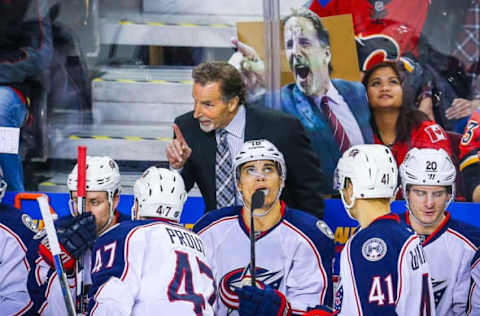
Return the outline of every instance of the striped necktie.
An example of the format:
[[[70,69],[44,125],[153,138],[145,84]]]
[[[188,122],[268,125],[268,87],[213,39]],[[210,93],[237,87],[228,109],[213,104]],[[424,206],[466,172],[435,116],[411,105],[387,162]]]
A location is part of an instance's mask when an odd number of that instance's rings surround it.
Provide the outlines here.
[[[227,141],[227,131],[223,129],[219,129],[219,143],[217,144],[216,159],[216,165],[215,169],[216,173],[216,191],[217,209],[229,206],[233,206],[235,203],[235,196],[231,155]]]
[[[348,149],[351,145],[347,135],[341,124],[338,120],[333,112],[329,106],[328,97],[324,96],[321,100],[321,108],[323,112],[335,139],[339,148],[340,152],[342,153]]]

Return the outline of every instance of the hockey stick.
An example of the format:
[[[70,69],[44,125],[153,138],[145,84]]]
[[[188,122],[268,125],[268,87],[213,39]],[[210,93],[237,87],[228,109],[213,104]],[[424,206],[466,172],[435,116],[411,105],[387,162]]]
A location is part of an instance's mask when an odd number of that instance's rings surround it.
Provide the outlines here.
[[[263,190],[259,189],[253,193],[251,201],[250,232],[249,236],[250,238],[250,245],[251,259],[250,263],[251,281],[251,285],[256,288],[256,273],[255,250],[255,236],[254,221],[254,217],[253,213],[255,209],[257,209],[263,206],[265,198],[265,194]]]
[[[86,150],[87,150],[85,146],[78,146],[77,167],[77,201],[78,213],[81,214],[85,211],[86,185]],[[83,256],[76,261],[76,268],[77,288],[76,286],[77,310],[78,312],[82,313],[86,310],[84,304],[83,298],[84,298],[83,270],[83,261],[84,257]]]
[[[37,198],[42,216],[45,226],[45,230],[47,234],[48,243],[54,259],[55,270],[56,270],[60,283],[65,304],[67,312],[69,316],[76,316],[75,309],[72,297],[67,280],[66,274],[65,274],[60,256],[61,252],[53,221],[52,214],[50,213],[50,209],[46,195]]]

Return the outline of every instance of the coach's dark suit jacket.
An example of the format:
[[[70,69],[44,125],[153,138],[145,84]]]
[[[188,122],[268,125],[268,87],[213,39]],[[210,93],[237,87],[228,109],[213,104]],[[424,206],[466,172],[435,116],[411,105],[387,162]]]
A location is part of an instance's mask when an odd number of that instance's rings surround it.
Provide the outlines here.
[[[283,191],[282,198],[288,206],[309,212],[319,217],[323,217],[323,200],[320,194],[327,191],[326,186],[329,182],[325,179],[321,169],[319,160],[313,151],[309,140],[300,121],[291,115],[259,107],[246,106],[245,141],[257,139],[266,139],[272,142],[284,155],[287,167],[287,174],[286,185]],[[198,121],[193,118],[193,112],[189,112],[176,118],[175,122],[180,128],[192,152],[182,171],[187,191],[191,189],[196,182],[203,196],[207,211],[216,209],[216,186],[215,181],[216,143],[215,132],[205,133],[200,129]]]

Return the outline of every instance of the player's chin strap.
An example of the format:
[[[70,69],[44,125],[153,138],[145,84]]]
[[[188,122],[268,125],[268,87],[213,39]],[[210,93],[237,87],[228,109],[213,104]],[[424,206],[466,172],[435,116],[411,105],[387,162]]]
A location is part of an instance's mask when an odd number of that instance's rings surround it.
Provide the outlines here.
[[[346,210],[347,214],[351,219],[356,220],[352,215],[351,216],[350,209],[354,206],[356,199],[353,193],[352,194],[351,198],[350,196],[351,202],[350,204],[347,204],[345,199],[344,196],[343,190],[339,190],[342,202]],[[393,202],[394,201],[397,194],[399,188],[397,187],[394,191],[392,197],[390,197],[390,202],[389,204]],[[407,201],[407,205],[408,207],[408,203]]]
[[[109,217],[106,223],[99,229],[97,233],[99,236],[109,228],[115,217],[114,201],[115,195],[120,194],[120,190],[116,189],[113,193],[112,191],[107,191],[107,193],[109,204]]]
[[[114,198],[117,191],[116,192],[112,192],[114,193],[107,192],[109,201],[109,218],[105,224],[101,229],[99,229],[98,233],[99,237],[110,225],[113,221],[115,217],[115,211],[113,205]]]
[[[356,220],[356,219],[351,215],[350,210],[354,205],[356,200],[352,193],[351,199],[351,203],[349,204],[347,204],[346,199],[345,201],[343,190],[339,190],[339,191],[341,198],[343,204],[347,213],[347,214],[351,219]]]

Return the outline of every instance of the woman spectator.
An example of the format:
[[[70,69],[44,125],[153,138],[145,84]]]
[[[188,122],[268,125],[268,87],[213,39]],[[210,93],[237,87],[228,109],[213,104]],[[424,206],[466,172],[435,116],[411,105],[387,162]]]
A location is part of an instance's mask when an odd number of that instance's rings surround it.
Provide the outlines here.
[[[411,106],[404,104],[404,96],[402,82],[399,69],[395,63],[389,62],[381,62],[366,71],[362,81],[367,90],[367,94],[372,115],[371,120],[375,143],[387,146],[391,149],[398,165],[402,163],[408,150],[413,147],[422,148],[443,148],[451,157],[452,153],[451,145],[446,133],[442,127],[429,119],[424,113]]]

